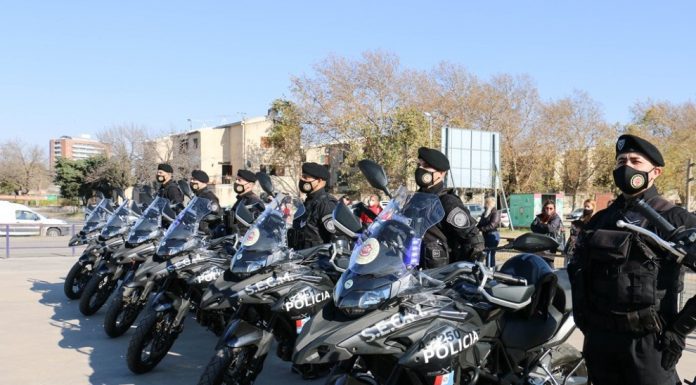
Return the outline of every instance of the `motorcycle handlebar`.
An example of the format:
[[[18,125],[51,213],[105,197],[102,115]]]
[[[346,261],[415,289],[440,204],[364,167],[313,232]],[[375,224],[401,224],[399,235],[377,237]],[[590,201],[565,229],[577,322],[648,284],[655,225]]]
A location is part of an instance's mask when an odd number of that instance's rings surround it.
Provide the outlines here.
[[[498,272],[493,272],[492,277],[495,279],[509,283],[527,286],[527,280],[523,278],[516,277],[511,275]]]
[[[640,199],[635,202],[635,206],[638,211],[652,224],[656,227],[658,231],[668,237],[671,237],[676,229],[672,224],[671,224],[663,217],[656,211],[646,203],[643,199]]]

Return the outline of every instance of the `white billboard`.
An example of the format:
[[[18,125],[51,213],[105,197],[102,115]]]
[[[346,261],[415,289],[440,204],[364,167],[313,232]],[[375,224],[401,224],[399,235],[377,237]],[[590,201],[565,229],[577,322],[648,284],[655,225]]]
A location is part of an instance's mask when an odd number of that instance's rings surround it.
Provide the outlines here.
[[[442,150],[447,156],[450,162],[450,175],[447,181],[447,187],[490,189],[496,189],[496,170],[500,170],[500,133],[449,127],[442,127]]]

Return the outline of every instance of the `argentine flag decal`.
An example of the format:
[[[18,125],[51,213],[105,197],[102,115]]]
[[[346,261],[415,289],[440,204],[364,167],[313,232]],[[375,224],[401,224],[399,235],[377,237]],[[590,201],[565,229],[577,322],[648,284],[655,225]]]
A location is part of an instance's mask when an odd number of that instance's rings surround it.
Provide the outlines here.
[[[295,321],[296,325],[296,330],[298,335],[300,334],[305,324],[309,321],[311,317],[305,317],[307,318],[297,320]]]
[[[453,385],[454,383],[454,372],[452,372],[445,374],[436,376],[435,380],[434,385]]]

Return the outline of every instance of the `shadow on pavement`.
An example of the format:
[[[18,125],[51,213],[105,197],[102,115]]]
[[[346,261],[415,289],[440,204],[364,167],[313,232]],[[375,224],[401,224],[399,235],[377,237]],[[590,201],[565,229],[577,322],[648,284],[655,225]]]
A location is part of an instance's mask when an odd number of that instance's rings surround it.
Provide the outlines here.
[[[83,316],[78,309],[79,301],[67,299],[64,294],[62,282],[56,283],[34,280],[31,290],[42,294],[39,303],[53,308],[54,313],[51,319],[52,326],[60,328],[62,337],[58,344],[61,348],[70,349],[89,356],[89,364],[92,370],[89,380],[89,384],[195,384],[212,354],[216,340],[213,334],[196,324],[195,320],[187,319],[183,333],[178,338],[169,354],[152,372],[137,376],[129,371],[125,359],[128,344],[134,329],[119,338],[111,339],[104,333],[102,321],[107,304],[97,313],[89,317]]]

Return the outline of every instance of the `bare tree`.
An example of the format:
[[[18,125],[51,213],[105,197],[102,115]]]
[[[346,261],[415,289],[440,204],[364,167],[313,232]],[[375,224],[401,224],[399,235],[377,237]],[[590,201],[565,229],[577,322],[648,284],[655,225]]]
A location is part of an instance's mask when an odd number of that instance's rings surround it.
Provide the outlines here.
[[[125,187],[132,184],[152,180],[154,175],[153,166],[147,163],[148,157],[148,144],[151,140],[151,136],[146,128],[132,123],[127,123],[110,127],[97,133],[97,138],[102,142],[109,146],[110,156],[107,162],[98,170],[110,178],[117,178],[113,182],[121,187]],[[122,182],[124,185],[120,186]]]
[[[47,162],[44,150],[37,145],[28,145],[18,140],[11,140],[0,145],[0,187],[6,192],[18,194],[26,194],[30,191],[45,188],[48,182],[48,172],[46,166]]]
[[[686,163],[689,158],[696,159],[696,111],[696,102],[688,102],[677,104],[663,101],[659,102],[649,100],[637,103],[632,109],[633,117],[632,122],[624,128],[626,132],[637,134],[655,143],[663,155],[666,165],[663,175],[657,179],[657,185],[662,191],[673,190],[678,192],[681,200],[685,203],[686,193],[685,183],[686,177]]]
[[[589,97],[587,93],[579,91],[575,91],[572,96],[549,103],[544,106],[542,124],[551,138],[547,152],[556,153],[555,174],[565,192],[573,195],[588,188],[599,167],[595,163],[607,160],[602,158],[593,158],[594,150],[610,136],[610,126],[604,121],[600,105]]]

